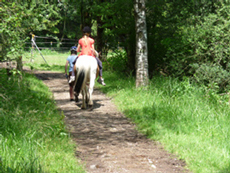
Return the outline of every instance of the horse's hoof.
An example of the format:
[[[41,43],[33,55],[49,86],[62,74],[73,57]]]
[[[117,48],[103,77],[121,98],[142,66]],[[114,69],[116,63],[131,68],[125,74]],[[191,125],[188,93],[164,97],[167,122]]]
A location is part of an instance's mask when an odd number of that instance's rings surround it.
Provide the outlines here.
[[[81,109],[86,109],[86,106],[81,106]]]
[[[79,100],[77,96],[75,99],[75,102],[79,102]]]
[[[93,105],[89,105],[89,110],[93,110]]]

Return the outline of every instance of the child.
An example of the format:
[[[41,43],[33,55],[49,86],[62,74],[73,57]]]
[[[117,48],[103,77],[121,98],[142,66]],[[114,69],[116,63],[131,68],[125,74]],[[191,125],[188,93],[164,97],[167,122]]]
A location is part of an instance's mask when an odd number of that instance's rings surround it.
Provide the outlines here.
[[[83,34],[83,36],[79,41],[78,43],[77,52],[80,52],[80,48],[81,49],[81,53],[79,54],[79,58],[82,55],[95,56],[99,66],[100,71],[99,72],[99,79],[96,81],[105,86],[104,79],[102,77],[102,64],[98,57],[100,55],[95,51],[94,46],[94,41],[93,39],[89,37],[91,32],[91,28],[87,26],[83,29],[84,36]],[[75,77],[74,72],[73,70],[71,77],[70,75],[70,79],[69,83],[70,83],[75,80]]]
[[[68,56],[65,66],[65,73],[66,77],[70,76],[70,78],[73,70],[73,65],[74,67],[73,62],[77,57],[77,48],[78,47],[74,46],[72,47],[71,48],[71,54],[72,55]],[[70,83],[69,84],[69,89],[70,97],[70,101],[74,101],[74,94],[73,87],[74,83],[72,82]],[[67,68],[69,64],[69,73],[67,76]]]

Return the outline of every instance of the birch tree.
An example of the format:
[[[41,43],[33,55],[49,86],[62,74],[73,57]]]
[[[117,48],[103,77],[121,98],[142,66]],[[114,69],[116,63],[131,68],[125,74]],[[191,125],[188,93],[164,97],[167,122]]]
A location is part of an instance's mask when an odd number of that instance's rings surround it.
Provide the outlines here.
[[[147,86],[148,84],[149,77],[148,72],[148,58],[147,39],[147,30],[146,23],[145,4],[145,0],[134,0],[134,5],[135,19],[136,39],[136,87]]]

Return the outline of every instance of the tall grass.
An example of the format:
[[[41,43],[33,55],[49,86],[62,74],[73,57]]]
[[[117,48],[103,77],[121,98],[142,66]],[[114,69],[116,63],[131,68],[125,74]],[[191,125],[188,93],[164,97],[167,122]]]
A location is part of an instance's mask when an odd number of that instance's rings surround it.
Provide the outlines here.
[[[51,93],[43,83],[30,74],[21,74],[23,75],[22,79],[17,76],[12,76],[8,80],[4,69],[0,69],[0,74],[0,172],[15,173],[24,173],[31,172],[29,173],[58,172],[62,173],[65,172],[85,172],[83,168],[79,164],[74,154],[76,145],[71,140],[65,128],[64,121],[63,122],[64,115],[59,113],[51,94]]]
[[[220,97],[215,92],[190,84],[189,80],[186,79],[182,82],[175,79],[155,76],[151,81],[151,83],[148,89],[135,89],[135,79],[132,77],[124,78],[124,76],[118,74],[106,72],[104,75],[106,87],[100,87],[104,92],[113,97],[120,110],[125,113],[125,115],[133,120],[137,125],[140,131],[148,136],[149,138],[160,141],[167,150],[178,155],[179,158],[185,160],[190,170],[201,173],[217,172],[221,173],[230,172],[230,109],[228,101],[229,97],[227,95]]]

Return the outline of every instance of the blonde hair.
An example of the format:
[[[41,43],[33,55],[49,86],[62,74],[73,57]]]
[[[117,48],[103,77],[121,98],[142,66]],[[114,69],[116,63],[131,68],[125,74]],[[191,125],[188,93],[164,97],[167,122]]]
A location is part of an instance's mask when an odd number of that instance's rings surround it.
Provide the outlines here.
[[[84,39],[84,45],[87,46],[88,45],[87,42],[87,38],[89,37],[87,33],[85,33],[83,37]]]

